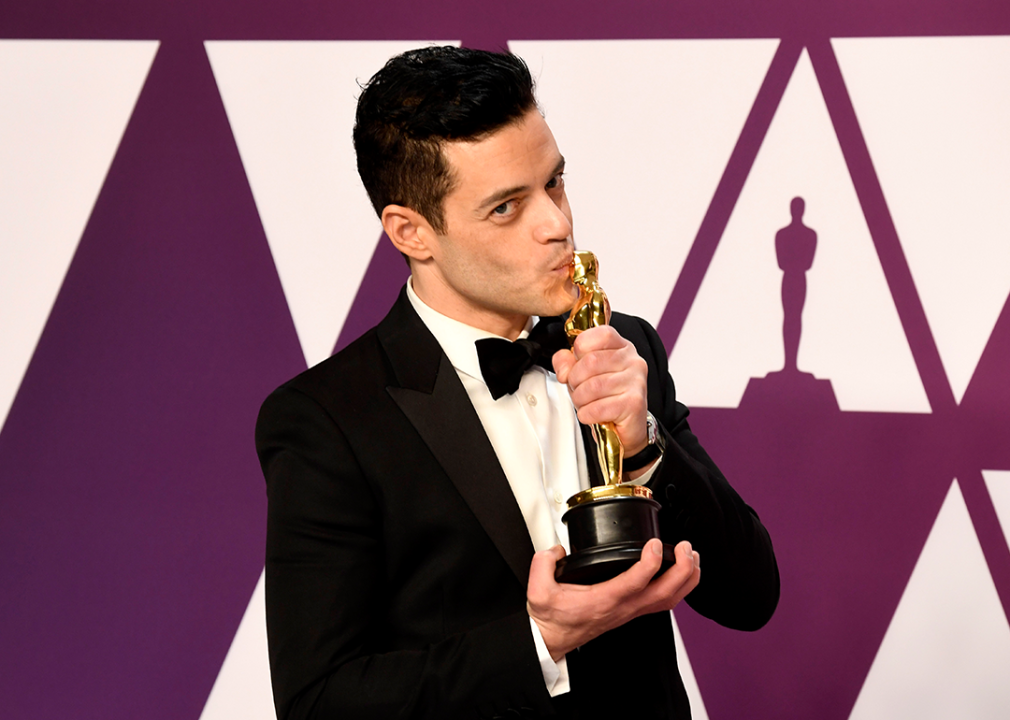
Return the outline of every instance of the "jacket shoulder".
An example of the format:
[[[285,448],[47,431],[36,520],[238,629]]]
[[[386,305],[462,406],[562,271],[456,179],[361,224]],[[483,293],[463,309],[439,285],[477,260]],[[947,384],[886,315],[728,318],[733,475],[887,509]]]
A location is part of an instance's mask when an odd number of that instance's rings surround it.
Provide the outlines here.
[[[348,389],[362,389],[366,387],[385,388],[390,382],[391,374],[386,357],[378,340],[375,328],[373,328],[334,355],[307,369],[282,385],[277,390],[293,390],[314,397],[336,397],[345,394]]]

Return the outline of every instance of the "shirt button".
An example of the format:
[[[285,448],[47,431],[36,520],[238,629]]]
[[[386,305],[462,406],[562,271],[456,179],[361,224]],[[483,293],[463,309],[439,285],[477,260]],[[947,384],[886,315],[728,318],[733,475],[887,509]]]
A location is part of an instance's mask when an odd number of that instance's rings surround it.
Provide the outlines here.
[[[536,396],[529,392],[526,397],[527,401],[530,406],[535,407],[538,403]]]
[[[554,500],[556,504],[561,505],[564,499],[562,493],[558,490],[554,490]]]

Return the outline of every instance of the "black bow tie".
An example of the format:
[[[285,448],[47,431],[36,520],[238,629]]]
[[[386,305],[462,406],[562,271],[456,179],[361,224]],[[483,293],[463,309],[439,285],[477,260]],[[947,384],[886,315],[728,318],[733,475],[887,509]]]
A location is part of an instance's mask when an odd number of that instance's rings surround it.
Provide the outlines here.
[[[535,364],[553,373],[551,359],[556,351],[569,348],[562,317],[541,318],[527,338],[512,342],[501,338],[486,338],[475,341],[481,372],[494,400],[518,390],[522,375]]]

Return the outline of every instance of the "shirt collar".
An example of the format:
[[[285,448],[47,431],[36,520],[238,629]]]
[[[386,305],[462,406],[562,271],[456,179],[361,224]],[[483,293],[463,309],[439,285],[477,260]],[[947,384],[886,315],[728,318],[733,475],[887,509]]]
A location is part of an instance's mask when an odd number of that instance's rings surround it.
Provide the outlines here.
[[[475,341],[480,339],[502,337],[493,333],[473,327],[442,314],[428,306],[417,296],[412,287],[412,278],[408,278],[406,287],[408,299],[422,321],[435,338],[455,369],[483,382]],[[527,337],[537,318],[531,317],[518,337],[522,338]]]

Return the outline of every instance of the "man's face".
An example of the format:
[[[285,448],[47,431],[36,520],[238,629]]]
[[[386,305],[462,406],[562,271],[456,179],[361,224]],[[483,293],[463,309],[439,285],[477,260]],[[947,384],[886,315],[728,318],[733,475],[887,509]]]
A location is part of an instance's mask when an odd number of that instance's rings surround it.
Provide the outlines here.
[[[453,175],[453,188],[444,199],[445,234],[435,234],[429,245],[432,255],[428,268],[432,282],[425,300],[451,318],[513,338],[531,315],[557,315],[571,308],[576,293],[569,279],[569,265],[573,257],[572,218],[563,182],[564,160],[546,123],[535,108],[517,124],[507,126],[476,142],[447,142],[442,149]]]

